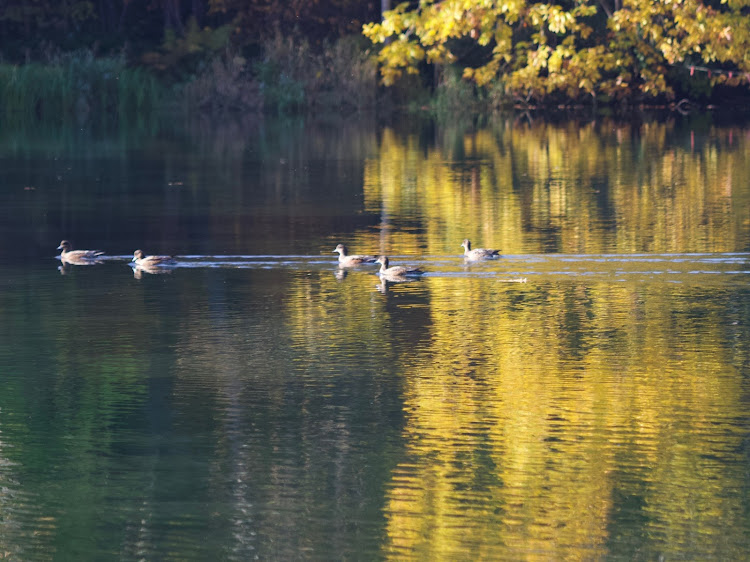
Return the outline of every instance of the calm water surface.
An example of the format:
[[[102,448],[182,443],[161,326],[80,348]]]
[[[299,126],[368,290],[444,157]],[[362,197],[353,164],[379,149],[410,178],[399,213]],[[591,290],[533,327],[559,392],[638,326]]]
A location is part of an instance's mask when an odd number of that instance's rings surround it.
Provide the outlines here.
[[[700,117],[622,122],[604,119],[550,123],[503,119],[486,127],[441,127],[428,123],[237,122],[227,125],[177,123],[132,130],[0,131],[0,557],[18,560],[287,560],[291,559],[496,560],[737,560],[750,550],[750,127]],[[358,253],[386,253],[394,263],[423,266],[425,278],[405,283],[381,283],[374,266],[338,271],[333,248],[341,241]],[[100,265],[62,267],[55,250],[62,237],[109,254]],[[179,256],[177,266],[162,274],[133,271],[127,262],[135,249]],[[461,256],[461,240],[504,251],[500,260],[466,264]]]

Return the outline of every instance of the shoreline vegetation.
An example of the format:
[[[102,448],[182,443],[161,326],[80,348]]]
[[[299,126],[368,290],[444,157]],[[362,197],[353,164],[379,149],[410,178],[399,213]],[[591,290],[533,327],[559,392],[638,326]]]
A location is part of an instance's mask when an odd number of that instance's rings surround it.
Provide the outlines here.
[[[0,11],[0,29],[7,38],[0,50],[0,117],[5,124],[34,121],[79,122],[104,115],[121,121],[144,118],[166,109],[186,109],[192,112],[302,114],[310,112],[405,111],[443,116],[496,113],[508,110],[575,110],[588,107],[618,112],[654,108],[686,113],[698,109],[747,107],[750,62],[744,54],[750,39],[750,17],[740,9],[685,1],[677,14],[673,3],[619,0],[608,10],[605,2],[584,2],[566,11],[565,6],[521,1],[513,6],[524,8],[514,15],[476,2],[452,0],[403,4],[389,11],[390,2],[383,0],[379,10],[354,0],[264,1],[199,0],[150,4],[148,0],[103,0],[98,13],[90,2],[73,0],[66,10],[41,1],[35,12],[13,9],[24,6],[23,0],[10,0]],[[636,27],[625,25],[636,15],[642,19]],[[445,15],[447,3],[462,8]],[[679,25],[664,18],[680,15]]]

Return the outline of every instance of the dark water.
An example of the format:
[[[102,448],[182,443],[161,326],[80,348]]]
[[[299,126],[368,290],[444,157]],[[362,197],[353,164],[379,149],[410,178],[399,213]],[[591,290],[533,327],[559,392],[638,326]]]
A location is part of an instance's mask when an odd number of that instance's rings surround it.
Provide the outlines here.
[[[376,124],[364,118],[343,123],[243,122],[220,125],[171,123],[150,130],[0,131],[0,542],[0,557],[20,560],[421,559],[438,560],[743,559],[750,549],[750,144],[750,128],[702,117],[626,122],[608,120],[553,123],[502,120],[480,129],[417,123]],[[418,265],[428,271],[423,279],[402,283],[382,283],[373,265],[339,272],[332,250],[341,241],[355,252],[388,254],[395,264]],[[109,254],[99,265],[62,267],[55,249],[62,238]],[[179,256],[177,266],[163,272],[135,271],[127,264],[134,249]],[[466,263],[459,245],[467,237],[478,246],[502,249],[500,260]]]

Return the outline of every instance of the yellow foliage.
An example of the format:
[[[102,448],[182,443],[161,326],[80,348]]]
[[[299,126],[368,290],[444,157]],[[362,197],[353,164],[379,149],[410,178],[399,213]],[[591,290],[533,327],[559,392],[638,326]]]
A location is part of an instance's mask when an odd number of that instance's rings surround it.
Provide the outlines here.
[[[438,63],[461,61],[453,50],[453,40],[474,41],[479,46],[492,46],[492,53],[482,65],[464,71],[463,77],[484,86],[501,77],[515,95],[542,97],[547,93],[562,92],[573,98],[586,94],[601,93],[616,97],[672,95],[672,88],[665,78],[666,65],[717,64],[736,67],[735,73],[744,78],[731,81],[719,74],[712,76],[713,82],[741,83],[750,69],[750,17],[745,11],[747,1],[725,0],[722,10],[715,9],[698,0],[671,1],[667,0],[623,0],[622,8],[612,13],[605,26],[595,23],[602,20],[593,16],[603,9],[597,0],[583,0],[569,11],[557,4],[519,0],[499,3],[480,0],[423,0],[412,10],[406,3],[385,14],[383,23],[365,26],[363,32],[375,43],[385,44],[379,58],[384,83],[391,84],[401,73],[425,59]],[[391,48],[394,40],[422,47],[407,56],[400,50]],[[569,46],[567,51],[555,50],[562,44]],[[601,55],[601,49],[607,49],[609,56]]]

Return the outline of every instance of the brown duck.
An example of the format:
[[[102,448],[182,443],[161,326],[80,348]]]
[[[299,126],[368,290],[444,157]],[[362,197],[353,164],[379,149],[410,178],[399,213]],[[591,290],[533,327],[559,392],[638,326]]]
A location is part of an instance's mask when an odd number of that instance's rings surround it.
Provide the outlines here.
[[[333,253],[339,253],[338,264],[339,262],[339,267],[351,267],[363,264],[376,263],[376,256],[372,255],[348,255],[347,247],[343,244],[338,244]]]
[[[140,249],[135,251],[131,262],[136,264],[138,267],[149,268],[174,265],[176,263],[173,257],[164,255],[153,255],[145,256],[143,252]]]
[[[461,245],[465,249],[464,254],[465,259],[470,260],[477,260],[500,257],[500,250],[486,249],[483,248],[471,249],[471,242],[465,238]]]
[[[381,277],[390,278],[394,278],[417,277],[423,275],[425,272],[421,269],[417,267],[413,267],[397,266],[389,267],[389,258],[385,256],[379,256],[375,262],[381,264],[381,267],[378,273]]]
[[[73,250],[72,245],[68,240],[62,240],[57,249],[61,250],[60,258],[62,262],[74,264],[87,264],[100,263],[100,258],[106,253],[98,250]]]

